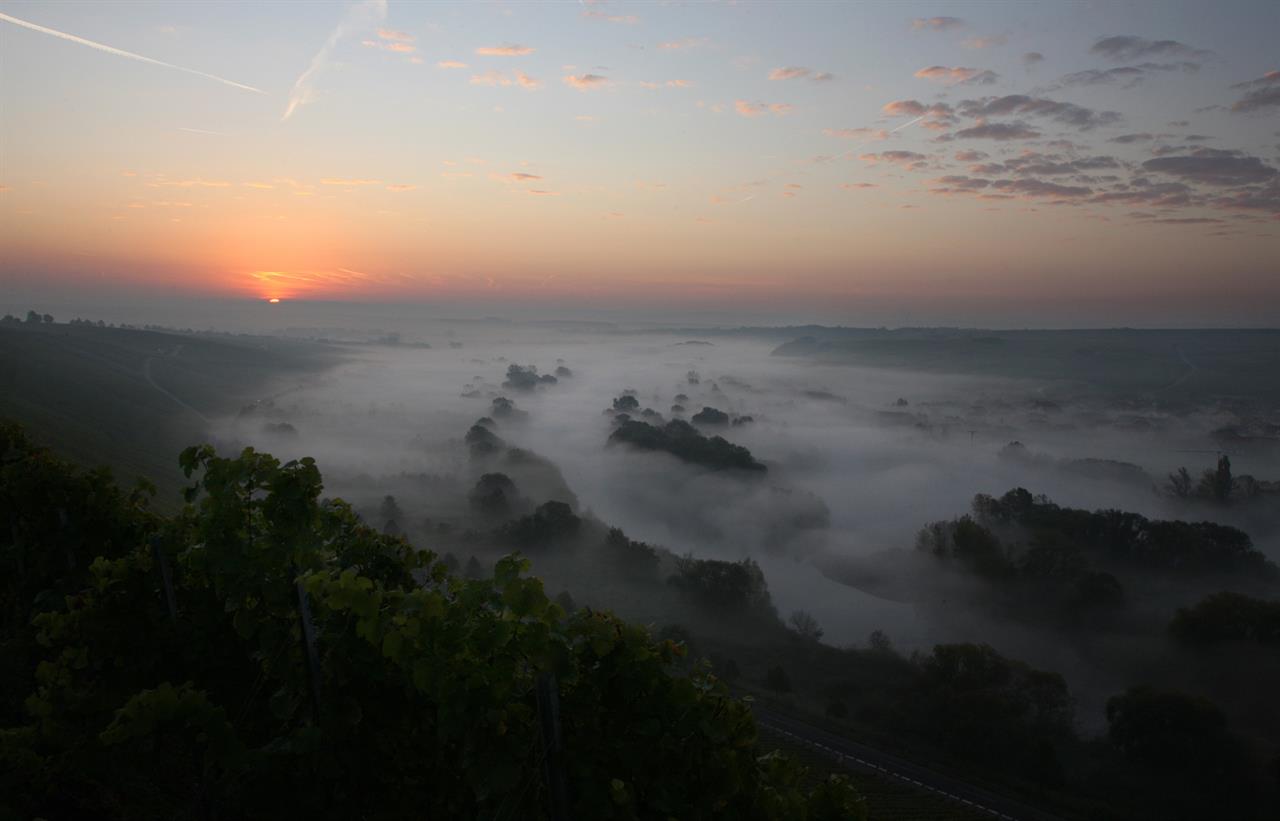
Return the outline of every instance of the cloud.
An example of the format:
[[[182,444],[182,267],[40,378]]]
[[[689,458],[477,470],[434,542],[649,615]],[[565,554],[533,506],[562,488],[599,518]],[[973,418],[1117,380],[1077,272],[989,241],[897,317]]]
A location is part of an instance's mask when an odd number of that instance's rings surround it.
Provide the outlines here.
[[[408,43],[399,41],[385,42],[367,39],[362,41],[362,45],[366,47],[375,48],[398,53],[411,53],[417,50],[414,46]]]
[[[111,54],[141,62],[168,68],[212,80],[236,88],[260,94],[267,93],[261,89],[240,83],[212,74],[168,63],[123,50],[107,45],[19,19],[0,12],[0,20],[21,27]]]
[[[1248,113],[1273,108],[1280,107],[1280,71],[1268,71],[1262,78],[1233,85],[1233,89],[1247,89],[1246,94],[1239,100],[1230,106],[1230,111],[1237,113]]]
[[[480,47],[475,50],[476,54],[482,56],[523,56],[534,53],[535,49],[524,45],[514,44],[504,44],[499,46],[485,47]]]
[[[921,103],[915,100],[898,100],[889,102],[882,107],[882,112],[889,116],[920,116],[925,113],[926,107]]]
[[[195,179],[173,180],[159,180],[150,184],[156,186],[190,188],[194,187],[205,188],[226,188],[231,186],[231,182],[216,180],[206,180],[202,178],[193,178]]]
[[[917,78],[950,84],[961,84],[990,85],[997,81],[998,75],[990,70],[962,67],[947,67],[934,65],[919,70],[913,75]]]
[[[988,156],[985,152],[974,150],[962,150],[956,152],[954,156],[955,160],[962,162],[977,162],[987,158]]]
[[[498,181],[512,183],[523,183],[543,180],[543,176],[520,172],[513,172],[506,174],[491,174],[490,178]]]
[[[610,84],[609,78],[599,75],[589,73],[580,75],[566,75],[562,79],[565,84],[580,91],[587,91],[604,87]]]
[[[639,85],[645,89],[654,90],[658,89],[664,86],[671,88],[688,88],[693,86],[693,82],[688,80],[679,79],[665,81],[665,83],[659,82],[640,81]]]
[[[1120,144],[1131,144],[1139,142],[1148,142],[1154,139],[1154,135],[1145,131],[1140,133],[1132,133],[1117,136],[1109,139],[1108,142]]]
[[[916,18],[911,21],[911,29],[916,30],[943,31],[961,28],[965,26],[965,22],[961,19],[953,17],[943,16],[938,16],[929,18]]]
[[[1059,81],[1060,86],[1074,86],[1108,84],[1121,84],[1128,89],[1141,82],[1149,73],[1179,71],[1190,73],[1198,71],[1200,67],[1199,63],[1185,61],[1174,63],[1154,63],[1148,62],[1130,66],[1123,66],[1110,69],[1090,69],[1072,73],[1064,76]]]
[[[859,155],[859,159],[873,165],[883,163],[887,163],[900,166],[908,170],[918,170],[928,166],[928,157],[917,152],[902,150],[891,150],[877,153],[868,153]]]
[[[1027,52],[1021,56],[1021,61],[1026,68],[1030,68],[1044,61],[1045,59],[1044,55],[1039,52]]]
[[[389,29],[383,28],[379,28],[377,33],[380,38],[386,40],[410,43],[415,42],[415,36],[403,31]]]
[[[584,10],[581,16],[585,19],[594,20],[618,24],[630,25],[634,25],[639,22],[639,18],[634,15],[610,15],[604,12],[595,10]]]
[[[704,37],[698,38],[689,37],[679,40],[667,41],[657,44],[658,50],[679,50],[696,48],[709,44],[709,39]]]
[[[780,67],[772,70],[767,78],[774,81],[778,80],[802,79],[811,73],[811,69],[803,67]]]
[[[532,195],[541,196],[558,196],[561,194],[555,191],[538,189],[528,189],[527,193]]]
[[[1090,53],[1118,62],[1138,60],[1145,58],[1187,58],[1200,59],[1210,56],[1211,52],[1197,49],[1177,41],[1169,40],[1154,41],[1131,35],[1119,35],[1100,39],[1090,49]]]
[[[443,60],[436,63],[437,67],[443,69],[463,69],[468,67],[468,64],[455,60]]]
[[[801,79],[806,78],[814,82],[828,82],[835,79],[835,75],[828,72],[818,72],[806,67],[781,67],[773,69],[767,77],[772,81]]]
[[[1044,176],[1085,175],[1099,171],[1117,169],[1121,167],[1120,162],[1111,156],[1095,156],[1070,158],[1054,154],[1048,154],[1032,151],[1025,151],[1020,155],[1001,162],[970,166],[970,171],[989,175],[1012,174],[1016,176]]]
[[[1040,132],[1022,123],[989,123],[983,122],[975,126],[957,131],[954,136],[961,139],[990,139],[1000,141],[1023,139],[1033,139],[1041,136]]]
[[[860,128],[824,129],[822,133],[826,136],[847,139],[873,141],[888,139],[891,133],[885,129]]]
[[[1002,34],[991,35],[971,38],[964,41],[963,44],[966,48],[975,49],[984,49],[1001,46],[1007,43],[1008,35]]]
[[[1203,148],[1195,148],[1188,155],[1162,157],[1145,161],[1142,165],[1143,170],[1174,176],[1186,181],[1218,186],[1235,186],[1269,182],[1276,179],[1280,173],[1257,157],[1245,155],[1238,151]]]
[[[500,71],[489,70],[481,74],[473,75],[470,79],[470,84],[494,87],[498,86],[505,87],[516,85],[529,90],[535,90],[541,86],[541,82],[520,71],[515,71],[509,76]]]
[[[957,105],[957,110],[965,116],[979,118],[1009,115],[1040,116],[1083,130],[1119,122],[1122,118],[1118,112],[1097,111],[1074,104],[1023,95],[1006,95],[1002,97],[993,97],[963,101]]]
[[[990,185],[994,189],[1035,197],[1076,198],[1089,196],[1092,192],[1090,188],[1079,186],[1070,186],[1033,179],[1020,179],[1016,180],[996,180]]]
[[[385,187],[388,191],[397,192],[405,192],[415,190],[418,185],[410,184],[389,184]]]
[[[892,129],[890,133],[895,132],[911,125],[921,120],[925,120],[923,127],[939,130],[947,128],[954,123],[954,109],[947,103],[934,103],[927,106],[915,100],[897,100],[886,104],[882,108],[882,113],[892,117],[909,116],[915,118],[909,122],[904,123]]]
[[[734,106],[738,114],[745,117],[754,117],[769,113],[780,116],[788,113],[793,109],[792,105],[784,103],[754,103],[744,100],[736,100]]]
[[[988,179],[954,175],[949,175],[928,181],[935,187],[930,190],[934,193],[961,193],[977,191],[987,188],[992,183]]]
[[[839,187],[846,190],[851,190],[875,188],[879,186],[873,183],[859,182],[857,183],[841,183]]]
[[[339,41],[352,31],[363,29],[386,17],[386,0],[364,0],[349,8],[346,14],[329,36],[318,52],[313,57],[309,65],[297,78],[290,92],[286,107],[281,119],[285,122],[301,107],[313,102],[315,98],[313,83],[315,79],[327,65],[331,54]]]

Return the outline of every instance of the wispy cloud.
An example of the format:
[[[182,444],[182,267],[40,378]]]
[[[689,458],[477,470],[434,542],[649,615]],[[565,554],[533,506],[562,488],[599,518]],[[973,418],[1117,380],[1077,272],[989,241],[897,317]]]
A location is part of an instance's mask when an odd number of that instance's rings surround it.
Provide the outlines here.
[[[1118,35],[1100,39],[1090,49],[1090,53],[1116,61],[1136,60],[1146,58],[1185,58],[1198,59],[1210,56],[1212,52],[1194,48],[1181,42],[1170,40],[1152,40],[1132,35]]]
[[[1004,34],[997,34],[970,38],[961,43],[967,48],[974,49],[984,49],[996,47],[1006,44],[1008,40],[1008,36]]]
[[[0,13],[0,20],[21,27],[111,54],[145,63],[168,68],[219,82],[232,87],[260,94],[267,93],[261,89],[233,81],[216,75],[150,58],[64,32],[56,30]]]
[[[324,178],[320,180],[321,185],[352,187],[374,185],[381,184],[381,180],[357,178],[352,179],[344,178]]]
[[[515,85],[526,89],[533,90],[541,86],[542,82],[520,71],[515,71],[509,76],[500,71],[489,70],[481,74],[473,75],[470,80],[471,84],[495,87],[496,86],[506,87]]]
[[[586,91],[601,88],[609,85],[609,81],[607,77],[590,73],[579,75],[567,75],[562,78],[565,84],[580,91]]]
[[[379,28],[377,32],[378,36],[385,40],[404,42],[411,43],[416,40],[415,36],[406,32],[383,28]]]
[[[436,63],[437,67],[443,69],[463,69],[468,67],[468,64],[455,60],[443,60]]]
[[[914,75],[917,78],[946,83],[951,85],[968,84],[990,85],[997,81],[999,75],[989,70],[966,67],[948,67],[935,65],[918,70]]]
[[[639,22],[639,18],[634,15],[611,15],[605,12],[596,10],[584,10],[581,16],[586,19],[625,25],[634,25]]]
[[[300,74],[291,90],[285,110],[282,116],[282,121],[286,121],[301,107],[314,101],[315,97],[313,82],[328,64],[331,54],[339,42],[351,32],[366,28],[385,19],[387,9],[386,0],[365,0],[349,8],[345,16],[332,32],[305,70]]]
[[[911,21],[911,28],[915,30],[944,31],[965,27],[965,22],[959,18],[944,16],[937,16],[929,18],[916,18]]]
[[[476,54],[482,56],[523,56],[534,53],[535,49],[528,46],[517,44],[504,44],[499,46],[485,47],[480,47],[475,50]]]
[[[875,141],[888,139],[890,135],[889,131],[882,129],[876,129],[864,127],[858,128],[846,128],[836,129],[828,128],[823,130],[824,136],[846,139],[869,141]]]
[[[774,81],[803,79],[807,78],[814,82],[827,82],[835,79],[834,75],[828,72],[818,72],[806,67],[789,66],[774,68],[767,78]]]
[[[386,190],[394,192],[405,192],[415,190],[418,185],[410,184],[387,184]]]
[[[362,41],[363,46],[373,48],[399,53],[411,53],[415,51],[416,47],[407,42],[395,41],[383,41],[367,39]]]
[[[788,113],[793,109],[792,105],[784,103],[754,103],[744,100],[737,100],[734,105],[735,111],[743,117],[754,117],[769,113],[780,116]]]

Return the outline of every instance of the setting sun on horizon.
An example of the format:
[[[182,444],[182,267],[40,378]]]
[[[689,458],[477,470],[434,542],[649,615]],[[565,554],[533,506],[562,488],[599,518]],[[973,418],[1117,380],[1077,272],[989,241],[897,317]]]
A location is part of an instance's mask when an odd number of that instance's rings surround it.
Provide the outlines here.
[[[196,4],[0,4],[5,123],[0,201],[0,275],[8,288],[36,293],[85,288],[167,290],[197,298],[275,295],[320,300],[629,305],[653,302],[748,308],[775,304],[871,317],[903,315],[1008,318],[1033,308],[1047,321],[1160,322],[1261,321],[1280,300],[1280,173],[1277,168],[1276,4],[1241,2],[1239,15],[1164,14],[1165,3],[1126,3],[1084,16],[1068,5],[949,3],[946,9],[895,3],[643,5],[609,14],[582,4],[405,4],[364,2],[238,6],[234,18]]]

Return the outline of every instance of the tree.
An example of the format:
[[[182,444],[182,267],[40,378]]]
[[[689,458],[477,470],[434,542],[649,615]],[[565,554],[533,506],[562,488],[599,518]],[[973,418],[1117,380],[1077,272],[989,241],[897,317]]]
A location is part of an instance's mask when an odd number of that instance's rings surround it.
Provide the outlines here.
[[[1234,487],[1230,461],[1226,454],[1221,454],[1219,458],[1215,469],[1205,471],[1200,481],[1199,490],[1200,494],[1224,504],[1230,501]]]
[[[871,650],[880,653],[890,653],[894,652],[893,646],[889,637],[883,630],[877,629],[872,631],[869,637],[869,646]]]
[[[1192,496],[1193,486],[1193,482],[1188,470],[1184,467],[1180,467],[1177,471],[1168,475],[1168,481],[1167,488],[1171,494],[1178,498],[1187,499]]]
[[[546,817],[535,684],[551,675],[557,689],[573,818],[669,817],[810,821],[863,816],[860,799],[845,780],[805,790],[803,769],[779,755],[758,756],[751,709],[699,668],[680,676],[681,647],[653,642],[646,629],[589,609],[569,615],[547,597],[525,559],[505,556],[484,579],[453,579],[434,555],[365,526],[345,502],[320,499],[321,474],[311,458],[285,463],[250,449],[226,459],[207,446],[186,450],[180,464],[193,481],[180,514],[164,518],[110,491],[82,494],[101,480],[56,462],[5,432],[0,437],[0,511],[13,526],[0,531],[0,562],[21,550],[34,560],[51,544],[71,551],[7,569],[0,582],[10,594],[0,649],[0,672],[25,684],[24,712],[0,713],[0,815],[7,817],[177,818],[266,818]],[[44,541],[27,540],[51,520],[64,522]],[[44,594],[51,580],[61,595]]]
[[[510,513],[519,496],[514,482],[505,473],[487,473],[482,475],[470,493],[468,499],[470,506],[485,516],[505,516]]]
[[[28,324],[40,324],[42,321],[42,316],[36,310],[29,310],[27,314],[25,322]]]
[[[51,324],[54,322],[54,318],[51,314],[45,313],[47,314],[43,314],[42,319],[43,323],[47,324]]]
[[[383,523],[382,528],[384,533],[391,535],[400,535],[401,531],[398,522],[404,519],[404,514],[393,495],[386,495],[380,504],[379,517]]]
[[[789,622],[793,630],[799,634],[802,639],[813,641],[820,640],[824,632],[813,615],[803,609],[792,612]]]

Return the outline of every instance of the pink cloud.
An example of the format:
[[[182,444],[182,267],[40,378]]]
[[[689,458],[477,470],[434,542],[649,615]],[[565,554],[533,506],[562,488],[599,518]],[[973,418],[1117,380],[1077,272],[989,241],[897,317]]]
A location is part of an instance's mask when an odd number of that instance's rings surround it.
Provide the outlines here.
[[[586,91],[600,88],[609,85],[609,79],[601,75],[589,74],[582,75],[567,75],[563,77],[563,82],[567,85],[580,91]]]
[[[769,113],[779,116],[787,114],[793,109],[792,105],[784,103],[754,103],[744,100],[736,100],[734,106],[738,114],[745,117],[754,117]]]
[[[480,47],[475,50],[476,54],[482,56],[523,56],[534,53],[535,49],[527,46],[516,44],[502,44],[504,45],[489,47]]]

